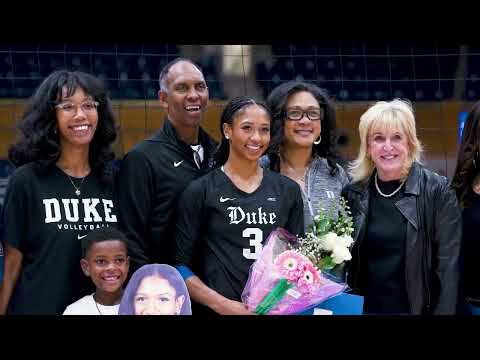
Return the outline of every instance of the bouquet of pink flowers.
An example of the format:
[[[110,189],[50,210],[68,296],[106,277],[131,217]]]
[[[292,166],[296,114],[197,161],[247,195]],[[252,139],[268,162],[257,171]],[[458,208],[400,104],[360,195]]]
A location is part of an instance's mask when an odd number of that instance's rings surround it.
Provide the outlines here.
[[[251,267],[248,281],[242,294],[242,300],[250,310],[258,314],[285,315],[297,313],[340,293],[345,289],[345,284],[337,283],[322,275],[321,271],[312,263],[309,258],[294,249],[297,238],[283,229],[279,228],[270,234],[260,256]]]
[[[249,277],[242,295],[242,300],[250,310],[258,314],[286,315],[300,312],[324,301],[344,291],[347,286],[343,282],[344,264],[351,259],[350,249],[353,243],[352,235],[353,229],[353,222],[349,208],[345,200],[341,198],[339,204],[333,203],[330,210],[320,209],[305,237],[296,237],[290,234],[286,230],[279,228],[271,233],[259,257],[251,267]],[[336,208],[337,215],[333,216]]]

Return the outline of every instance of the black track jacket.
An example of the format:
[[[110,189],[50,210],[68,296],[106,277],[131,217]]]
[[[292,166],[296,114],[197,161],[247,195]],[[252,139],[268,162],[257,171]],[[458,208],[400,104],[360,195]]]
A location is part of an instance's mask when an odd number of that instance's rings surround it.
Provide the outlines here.
[[[130,273],[134,272],[138,267],[148,263],[167,263],[172,264],[175,222],[175,210],[178,197],[191,181],[207,173],[214,166],[213,157],[216,143],[203,129],[199,128],[199,142],[204,148],[204,159],[200,170],[195,164],[193,151],[191,147],[180,139],[170,121],[166,119],[161,129],[151,137],[138,144],[124,156],[118,176],[118,201],[119,225],[128,238],[129,253],[131,262]]]

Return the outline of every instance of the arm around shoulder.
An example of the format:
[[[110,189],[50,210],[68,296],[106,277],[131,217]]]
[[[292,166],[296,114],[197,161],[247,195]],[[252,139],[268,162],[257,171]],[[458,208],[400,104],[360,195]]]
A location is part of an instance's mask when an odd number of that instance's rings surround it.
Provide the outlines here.
[[[174,257],[176,262],[190,266],[196,248],[197,240],[202,237],[202,225],[206,219],[205,218],[206,195],[205,184],[202,179],[197,179],[191,183],[182,193],[179,198],[177,207],[175,223],[175,252]]]
[[[129,254],[134,265],[133,268],[137,268],[149,262],[147,251],[148,244],[146,243],[149,219],[150,220],[153,198],[155,192],[154,185],[154,176],[153,171],[146,157],[142,152],[136,151],[132,151],[126,155],[121,164],[117,180],[118,185],[116,190],[118,203],[119,226],[127,237],[128,241]]]

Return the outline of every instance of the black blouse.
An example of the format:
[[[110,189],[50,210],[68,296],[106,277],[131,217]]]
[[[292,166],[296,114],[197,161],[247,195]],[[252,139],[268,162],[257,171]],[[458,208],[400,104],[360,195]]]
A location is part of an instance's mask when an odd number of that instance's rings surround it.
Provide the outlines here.
[[[371,181],[371,193],[366,232],[360,249],[361,267],[361,280],[365,287],[365,293],[364,312],[368,313],[389,314],[401,314],[410,313],[405,283],[405,248],[407,220],[395,207],[395,203],[404,197],[403,188],[391,197],[384,197],[376,190],[375,181]],[[378,179],[378,185],[383,194],[391,194],[401,185],[399,180],[384,182]]]

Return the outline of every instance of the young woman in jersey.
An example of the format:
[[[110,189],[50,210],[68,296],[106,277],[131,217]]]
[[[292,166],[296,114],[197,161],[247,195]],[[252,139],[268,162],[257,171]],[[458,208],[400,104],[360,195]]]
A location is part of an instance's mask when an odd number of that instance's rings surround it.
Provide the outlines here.
[[[347,173],[337,162],[336,138],[335,109],[326,92],[313,84],[296,81],[291,81],[280,85],[273,90],[266,101],[273,114],[272,139],[267,154],[261,158],[261,165],[274,171],[279,172],[297,182],[301,188],[304,205],[304,221],[306,230],[313,222],[313,218],[321,208],[328,210],[332,206],[337,206],[343,188],[349,181]]]
[[[81,240],[90,230],[115,224],[117,220],[113,203],[113,186],[112,175],[109,165],[114,156],[111,146],[116,137],[116,128],[110,101],[101,82],[88,73],[63,71],[55,71],[45,79],[30,100],[20,124],[21,139],[9,149],[9,159],[17,167],[11,177],[6,195],[2,214],[3,238],[5,245],[5,269],[4,280],[0,288],[0,314],[61,314],[67,305],[92,292],[82,274],[78,264],[81,258]]]
[[[257,162],[269,145],[271,117],[266,106],[246,97],[240,97],[232,100],[227,104],[221,117],[220,128],[222,136],[222,141],[216,154],[216,162],[220,167],[203,177],[192,182],[180,198],[176,228],[176,260],[179,268],[183,273],[192,300],[204,306],[192,311],[196,314],[202,312],[206,307],[220,314],[251,314],[241,302],[241,294],[248,278],[250,267],[260,254],[264,242],[272,230],[281,227],[295,234],[303,234],[303,203],[299,186],[291,179],[261,168]]]

